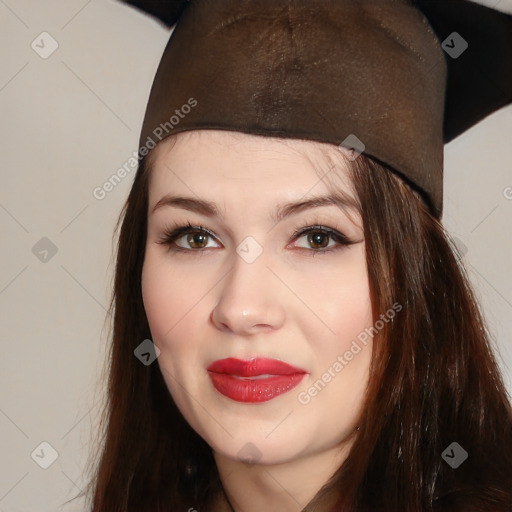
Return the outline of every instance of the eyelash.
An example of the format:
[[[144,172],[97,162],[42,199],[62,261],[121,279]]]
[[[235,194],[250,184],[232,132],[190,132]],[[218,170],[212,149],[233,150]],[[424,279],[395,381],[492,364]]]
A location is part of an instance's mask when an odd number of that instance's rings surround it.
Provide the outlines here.
[[[182,236],[191,233],[198,233],[206,235],[212,238],[216,238],[208,229],[200,225],[193,225],[189,223],[185,225],[175,225],[165,230],[163,235],[156,243],[168,246],[168,250],[173,252],[190,253],[204,253],[206,248],[192,249],[187,249],[176,245],[174,242]],[[295,230],[290,240],[290,242],[311,232],[318,232],[326,235],[338,243],[338,245],[327,249],[315,249],[299,248],[311,253],[311,255],[329,253],[357,243],[348,239],[345,235],[334,229],[318,224],[313,224]]]

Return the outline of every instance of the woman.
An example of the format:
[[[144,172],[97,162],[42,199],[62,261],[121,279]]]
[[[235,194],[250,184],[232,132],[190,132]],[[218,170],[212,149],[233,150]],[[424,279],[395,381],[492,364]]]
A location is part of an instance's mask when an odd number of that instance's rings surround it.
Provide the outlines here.
[[[151,93],[140,139],[141,163],[122,215],[113,302],[114,324],[103,452],[91,485],[93,512],[206,510],[211,511],[504,511],[512,509],[512,409],[490,346],[489,337],[457,252],[439,220],[442,210],[442,144],[511,99],[480,90],[489,101],[473,105],[468,98],[450,96],[450,84],[466,70],[446,61],[433,29],[441,31],[438,21],[455,14],[401,2],[322,2],[195,0],[178,6],[170,19],[180,18],[162,58]],[[506,41],[510,26],[496,31],[497,12],[465,2],[455,2],[489,29],[488,37]],[[488,78],[510,79],[501,68],[489,71]],[[460,41],[453,35],[447,47],[461,51]]]

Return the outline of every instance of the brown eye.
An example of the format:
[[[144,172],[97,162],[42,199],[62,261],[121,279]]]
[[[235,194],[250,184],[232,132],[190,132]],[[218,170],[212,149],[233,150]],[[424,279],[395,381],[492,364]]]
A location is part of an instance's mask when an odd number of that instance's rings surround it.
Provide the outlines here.
[[[190,246],[191,247],[195,249],[199,249],[204,248],[207,241],[207,239],[208,235],[204,233],[200,232],[191,232],[187,237],[186,241]]]
[[[172,230],[167,230],[162,238],[159,239],[157,243],[165,245],[169,247],[169,250],[177,251],[202,252],[202,249],[209,249],[216,246],[208,245],[209,241],[214,242],[215,237],[205,228],[201,226],[192,226],[190,223],[185,226],[180,226]]]
[[[314,225],[297,230],[293,235],[291,240],[304,239],[305,245],[295,245],[299,248],[305,250],[312,255],[317,254],[326,254],[336,250],[357,243],[350,240],[344,235],[337,230],[319,225]],[[216,238],[210,231],[201,226],[194,226],[188,224],[165,232],[164,236],[159,239],[157,243],[168,246],[169,250],[200,254],[204,252],[203,249],[210,249],[216,246],[208,246],[208,242],[215,242]]]
[[[325,248],[329,244],[329,240],[330,236],[327,234],[320,231],[311,231],[307,237],[308,243],[310,243],[313,249],[320,249]]]
[[[327,254],[338,249],[351,245],[356,242],[350,240],[344,235],[338,231],[321,225],[313,225],[297,230],[293,235],[292,240],[305,239],[301,244],[296,244],[296,247],[307,250],[311,255],[320,254]]]

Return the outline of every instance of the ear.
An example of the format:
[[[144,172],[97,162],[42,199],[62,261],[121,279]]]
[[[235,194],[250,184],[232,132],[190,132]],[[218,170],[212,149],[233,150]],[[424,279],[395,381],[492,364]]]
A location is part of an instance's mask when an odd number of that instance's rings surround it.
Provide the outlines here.
[[[185,7],[188,3],[188,0],[122,0],[123,2],[140,10],[161,21],[165,25],[170,28],[178,21]]]

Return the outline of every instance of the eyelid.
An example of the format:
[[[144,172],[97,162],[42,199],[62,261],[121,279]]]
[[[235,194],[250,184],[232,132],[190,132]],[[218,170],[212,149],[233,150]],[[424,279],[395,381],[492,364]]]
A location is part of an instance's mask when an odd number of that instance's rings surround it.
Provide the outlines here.
[[[298,228],[293,234],[291,240],[292,241],[302,237],[310,232],[322,232],[327,235],[332,239],[336,241],[340,245],[348,246],[357,242],[351,240],[339,230],[322,224],[317,223],[315,224],[308,224],[302,228]],[[319,249],[318,252],[325,252],[330,249]],[[314,248],[309,250],[314,251]]]
[[[190,232],[199,232],[204,233],[213,239],[217,240],[217,237],[207,228],[198,224],[194,225],[189,222],[185,224],[176,224],[172,227],[168,228],[164,228],[162,237],[158,239],[156,243],[171,246],[177,239]],[[187,249],[177,246],[171,249],[174,250],[182,250],[188,252],[204,252],[204,249]]]
[[[353,240],[348,237],[338,228],[330,227],[319,222],[309,222],[305,220],[300,224],[303,226],[296,229],[287,243],[287,247],[295,240],[313,231],[323,232],[332,240],[336,242],[335,247],[317,249],[298,247],[298,250],[305,251],[313,255],[321,253],[329,253],[342,248],[358,243],[363,240]],[[216,236],[207,228],[200,224],[194,225],[189,222],[185,224],[176,223],[173,227],[163,229],[164,234],[156,243],[170,246],[169,251],[192,253],[203,253],[212,247],[208,247],[196,249],[177,246],[174,242],[186,234],[193,232],[203,233],[214,240],[218,240]]]

